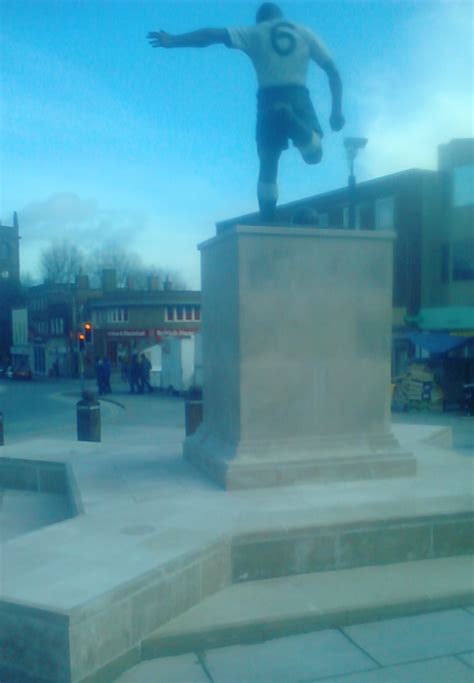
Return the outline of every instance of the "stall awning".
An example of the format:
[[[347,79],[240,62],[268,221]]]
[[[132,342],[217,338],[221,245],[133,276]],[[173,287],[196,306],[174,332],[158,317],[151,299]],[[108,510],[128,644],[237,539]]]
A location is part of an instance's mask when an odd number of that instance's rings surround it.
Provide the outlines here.
[[[417,316],[407,317],[405,320],[416,324],[420,329],[428,331],[457,331],[474,330],[474,306],[462,307],[421,308]]]
[[[434,354],[444,354],[456,349],[473,340],[473,338],[456,335],[451,335],[447,333],[416,333],[408,333],[407,336],[414,345]]]

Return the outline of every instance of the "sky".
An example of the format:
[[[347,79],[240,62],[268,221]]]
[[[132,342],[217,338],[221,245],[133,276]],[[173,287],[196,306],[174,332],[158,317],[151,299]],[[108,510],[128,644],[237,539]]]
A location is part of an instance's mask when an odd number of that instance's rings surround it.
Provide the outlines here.
[[[22,272],[38,278],[41,251],[63,239],[88,251],[117,244],[141,257],[144,264],[177,271],[190,288],[200,288],[200,263],[197,245],[215,234],[215,222],[256,210],[258,161],[254,142],[256,80],[250,60],[242,53],[220,46],[198,49],[151,49],[146,39],[147,31],[163,29],[176,34],[206,27],[252,25],[259,2],[224,0],[183,1],[137,0],[0,0],[0,217],[4,225],[11,225],[13,212],[19,212]],[[358,182],[410,168],[436,169],[438,145],[459,137],[473,137],[473,3],[455,0],[281,0],[285,17],[307,25],[319,35],[337,64],[344,86],[343,108],[347,126],[338,134],[329,130],[330,98],[326,75],[314,64],[310,70],[308,85],[324,132],[322,164],[307,167],[293,148],[281,160],[279,182],[281,204],[346,185],[348,172],[342,137],[354,135],[368,137],[368,143],[355,162]]]

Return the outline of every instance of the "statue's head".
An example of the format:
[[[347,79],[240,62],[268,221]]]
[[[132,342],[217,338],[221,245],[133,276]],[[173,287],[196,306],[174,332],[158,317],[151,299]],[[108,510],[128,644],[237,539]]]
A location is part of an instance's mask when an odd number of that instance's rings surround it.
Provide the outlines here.
[[[274,3],[268,2],[264,2],[259,8],[256,15],[256,23],[260,23],[266,21],[282,17],[283,13],[279,6]]]

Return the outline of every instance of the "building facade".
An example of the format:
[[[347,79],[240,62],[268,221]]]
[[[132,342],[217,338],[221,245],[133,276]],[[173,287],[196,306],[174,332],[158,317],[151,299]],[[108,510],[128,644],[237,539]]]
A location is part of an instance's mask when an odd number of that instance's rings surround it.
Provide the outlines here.
[[[148,288],[144,290],[136,289],[130,280],[126,288],[117,288],[111,273],[101,297],[90,301],[86,307],[87,315],[93,326],[93,347],[96,357],[108,357],[112,364],[120,364],[129,360],[135,353],[139,354],[161,344],[163,339],[168,336],[193,336],[200,330],[201,312],[201,296],[199,291],[175,290],[165,283],[165,288],[161,290],[159,279],[153,276],[148,279]]]
[[[200,291],[174,291],[168,282],[162,290],[159,278],[149,277],[147,289],[137,289],[130,278],[127,288],[117,287],[115,271],[106,269],[102,275],[102,287],[92,288],[86,275],[78,275],[74,283],[65,285],[48,282],[28,289],[28,338],[31,367],[35,375],[52,376],[77,376],[80,368],[79,357],[79,332],[83,330],[85,322],[92,322],[91,342],[87,344],[83,355],[85,376],[93,377],[97,359],[107,357],[114,366],[130,358],[135,353],[140,353],[161,345],[162,339],[167,336],[191,336],[200,330]]]
[[[345,187],[278,207],[278,221],[284,224],[304,224],[333,229],[348,229],[351,202],[355,203],[355,229],[376,230],[393,230],[396,235],[394,246],[393,323],[393,371],[395,375],[403,371],[413,347],[407,335],[407,330],[416,329],[428,333],[463,334],[467,337],[474,337],[474,139],[460,139],[438,146],[438,171],[412,169],[357,184],[355,196]],[[250,214],[222,222],[217,225],[218,233],[236,224],[249,225],[259,220],[259,214]]]
[[[18,218],[16,211],[13,215],[13,224],[9,226],[0,224],[0,363],[6,364],[11,361],[10,350],[12,343],[12,308],[22,304],[22,295],[20,281],[20,251],[19,246],[20,240]]]
[[[0,277],[3,281],[7,280],[19,282],[20,278],[20,253],[19,244],[20,240],[19,231],[19,225],[16,211],[13,215],[13,226],[8,226],[0,225]]]

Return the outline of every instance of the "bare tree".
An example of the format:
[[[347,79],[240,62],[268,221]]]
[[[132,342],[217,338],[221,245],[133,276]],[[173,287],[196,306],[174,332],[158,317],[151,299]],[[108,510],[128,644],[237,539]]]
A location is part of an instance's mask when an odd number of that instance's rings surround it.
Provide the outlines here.
[[[117,286],[124,286],[128,277],[132,277],[144,267],[139,256],[126,250],[114,243],[107,243],[93,251],[88,258],[88,270],[90,273],[93,284],[100,285],[102,271],[105,269],[112,269],[116,270]]]
[[[186,284],[183,278],[175,271],[171,271],[160,267],[144,265],[139,255],[133,252],[126,250],[114,243],[108,243],[93,252],[88,259],[88,268],[86,268],[90,273],[93,284],[100,285],[102,271],[109,268],[116,270],[117,285],[121,287],[125,286],[129,278],[133,279],[136,289],[146,289],[148,277],[152,275],[158,276],[162,284],[166,281],[171,282],[171,289],[186,289]]]
[[[54,243],[49,247],[43,250],[41,254],[40,269],[43,278],[50,280],[56,283],[66,284],[74,281],[75,276],[81,271],[84,261],[84,257],[82,251],[75,245],[65,241]]]

